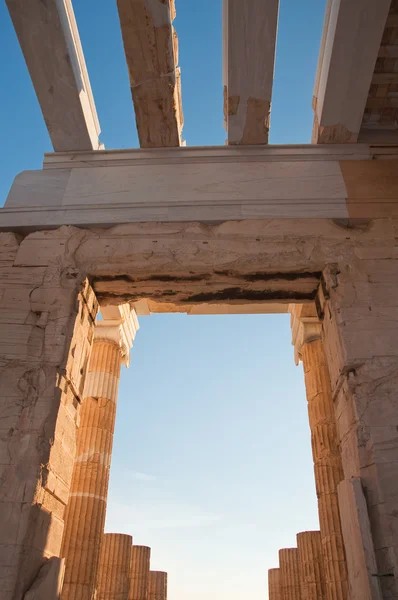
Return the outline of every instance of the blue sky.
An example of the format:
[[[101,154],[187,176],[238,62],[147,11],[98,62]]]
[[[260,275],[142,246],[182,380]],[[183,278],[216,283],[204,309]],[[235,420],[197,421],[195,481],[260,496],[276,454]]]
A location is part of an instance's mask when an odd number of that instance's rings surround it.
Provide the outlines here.
[[[277,549],[295,544],[295,533],[318,526],[307,414],[302,369],[294,366],[288,316],[281,315],[190,317],[183,315],[156,315],[142,318],[129,370],[122,370],[106,530],[133,534],[136,543],[152,546],[153,568],[169,571],[169,600],[232,600],[266,598],[266,569],[277,565]],[[184,135],[188,145],[224,144],[223,116],[221,0],[176,0],[185,121]],[[312,125],[311,101],[324,11],[324,0],[281,0],[270,143],[309,143]],[[101,138],[107,149],[138,146],[115,0],[73,0],[102,130]],[[0,66],[0,75],[4,90],[1,99],[2,154],[0,164],[0,202],[2,206],[14,176],[22,170],[40,168],[44,151],[51,151],[51,144],[3,1],[0,5],[0,35],[8,57]]]

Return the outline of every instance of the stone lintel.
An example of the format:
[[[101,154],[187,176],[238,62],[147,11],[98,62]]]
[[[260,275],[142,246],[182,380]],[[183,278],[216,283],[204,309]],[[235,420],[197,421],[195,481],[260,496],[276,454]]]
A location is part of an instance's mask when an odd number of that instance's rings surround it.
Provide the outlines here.
[[[250,147],[240,147],[241,155],[216,148],[203,150],[175,149],[118,153],[84,153],[74,157],[67,154],[52,160],[43,171],[24,171],[15,178],[4,207],[0,211],[0,230],[27,231],[55,228],[64,225],[107,227],[135,222],[219,222],[260,219],[367,219],[395,217],[398,210],[398,161],[395,147],[381,150],[376,154],[369,147],[355,145],[349,153],[341,149],[321,148],[324,152],[314,151],[314,147],[274,148],[268,152]],[[370,160],[378,155],[384,160]]]

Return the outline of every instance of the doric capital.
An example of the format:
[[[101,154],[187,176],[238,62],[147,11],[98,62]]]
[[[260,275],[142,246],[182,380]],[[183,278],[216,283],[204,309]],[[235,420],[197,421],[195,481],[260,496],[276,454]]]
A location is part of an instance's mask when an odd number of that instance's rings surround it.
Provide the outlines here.
[[[321,338],[322,326],[316,312],[315,305],[311,304],[289,304],[289,310],[291,317],[292,341],[294,349],[295,362],[297,366],[302,359],[302,348],[303,344],[316,340]]]
[[[130,353],[139,325],[135,310],[127,303],[117,306],[109,306],[101,307],[101,312],[103,319],[96,321],[95,333],[94,340],[107,340],[115,342],[119,346],[122,356],[123,362],[128,368],[130,357]]]

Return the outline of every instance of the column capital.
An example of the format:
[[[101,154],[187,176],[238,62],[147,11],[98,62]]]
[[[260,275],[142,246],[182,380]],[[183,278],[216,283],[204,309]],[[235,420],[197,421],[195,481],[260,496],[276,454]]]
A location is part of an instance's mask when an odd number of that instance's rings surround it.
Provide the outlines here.
[[[116,343],[120,349],[123,363],[128,367],[130,359],[130,349],[132,348],[134,339],[139,328],[138,318],[134,309],[127,303],[116,306],[109,306],[101,307],[102,320],[97,320],[94,335],[94,340],[107,340]]]
[[[322,325],[317,315],[315,305],[313,304],[289,304],[289,310],[291,317],[292,343],[294,347],[294,355],[296,366],[302,359],[302,348],[303,344],[319,339],[321,339],[322,329]]]

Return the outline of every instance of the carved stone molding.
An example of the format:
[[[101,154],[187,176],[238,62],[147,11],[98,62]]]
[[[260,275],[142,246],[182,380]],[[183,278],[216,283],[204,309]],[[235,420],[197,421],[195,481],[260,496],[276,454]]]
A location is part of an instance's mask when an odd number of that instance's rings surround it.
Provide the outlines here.
[[[130,359],[130,349],[132,348],[135,337],[139,327],[138,319],[135,310],[127,303],[116,306],[111,306],[101,307],[102,320],[97,320],[96,324],[94,340],[107,340],[115,342],[119,346],[122,356],[123,363],[128,367]]]
[[[292,344],[294,347],[294,355],[296,366],[302,361],[302,348],[304,343],[308,343],[321,338],[322,330],[322,325],[317,315],[316,311],[315,304],[292,304],[288,306],[291,314]]]

